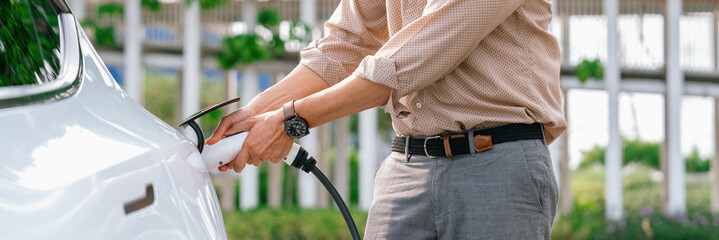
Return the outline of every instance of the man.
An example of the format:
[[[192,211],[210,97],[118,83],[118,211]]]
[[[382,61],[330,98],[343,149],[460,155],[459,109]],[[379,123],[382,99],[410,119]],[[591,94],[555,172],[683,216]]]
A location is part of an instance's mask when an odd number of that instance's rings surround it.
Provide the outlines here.
[[[549,238],[557,201],[557,187],[546,145],[558,137],[566,127],[561,107],[559,80],[560,55],[557,41],[547,30],[551,17],[551,3],[546,0],[401,0],[373,1],[343,0],[326,25],[329,35],[312,43],[301,52],[301,64],[282,81],[254,98],[250,104],[224,117],[207,143],[212,145],[223,137],[239,131],[250,131],[244,146],[233,162],[219,169],[240,172],[246,164],[260,165],[264,161],[279,162],[288,152],[292,141],[307,134],[307,129],[377,106],[390,113],[397,136],[392,143],[393,152],[378,168],[374,183],[374,200],[370,209],[365,235],[369,239],[528,239]]]

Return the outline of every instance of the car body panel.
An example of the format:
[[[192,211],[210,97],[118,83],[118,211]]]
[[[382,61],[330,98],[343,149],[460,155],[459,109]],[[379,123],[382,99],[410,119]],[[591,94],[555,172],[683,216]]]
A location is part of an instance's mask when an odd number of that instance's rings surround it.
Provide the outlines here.
[[[77,92],[71,96],[54,101],[0,109],[0,224],[0,239],[227,239],[218,202],[210,177],[194,144],[179,132],[150,113],[132,100],[116,83],[98,56],[84,32],[80,30],[79,39],[84,67],[81,71],[81,83]],[[154,200],[150,206],[126,214],[123,205],[146,195],[147,185],[153,185]]]

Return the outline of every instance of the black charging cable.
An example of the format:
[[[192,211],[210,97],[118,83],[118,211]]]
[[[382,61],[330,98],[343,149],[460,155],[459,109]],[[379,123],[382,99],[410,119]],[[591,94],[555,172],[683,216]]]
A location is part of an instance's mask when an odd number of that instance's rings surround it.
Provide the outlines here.
[[[337,205],[347,225],[353,240],[360,240],[360,236],[349,210],[340,195],[329,180],[320,169],[315,166],[317,161],[311,156],[308,153],[305,149],[301,148],[290,166],[292,166],[305,172],[314,174],[330,194]]]
[[[291,165],[292,166],[308,173],[312,172],[322,184],[330,194],[337,205],[349,229],[351,235],[354,240],[359,240],[360,238],[357,228],[345,203],[328,178],[315,165],[317,161],[304,149],[300,147],[299,151]],[[203,110],[192,115],[183,121],[178,127],[190,126],[198,137],[197,147],[200,153],[202,152],[204,147],[204,136],[201,129],[195,120],[212,111],[232,103],[238,102],[241,98],[236,98],[213,105],[203,109]]]

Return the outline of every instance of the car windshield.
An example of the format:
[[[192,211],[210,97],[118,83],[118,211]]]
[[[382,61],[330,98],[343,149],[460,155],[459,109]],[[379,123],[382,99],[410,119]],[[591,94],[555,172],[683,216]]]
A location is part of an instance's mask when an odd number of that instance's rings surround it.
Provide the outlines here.
[[[35,0],[0,0],[0,87],[17,85],[40,84],[54,80],[60,68],[60,40],[57,15],[48,1]]]

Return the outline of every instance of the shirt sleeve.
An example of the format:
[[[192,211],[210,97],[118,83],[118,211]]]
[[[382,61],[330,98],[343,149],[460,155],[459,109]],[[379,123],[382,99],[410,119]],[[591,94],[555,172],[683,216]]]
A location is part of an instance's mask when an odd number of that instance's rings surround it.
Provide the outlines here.
[[[357,67],[364,57],[375,53],[389,38],[387,27],[386,12],[384,1],[343,0],[325,25],[328,35],[324,38],[313,41],[309,46],[301,51],[301,63],[312,70],[325,80],[329,85],[333,85],[348,77]]]
[[[420,18],[412,22],[390,38],[374,55],[366,56],[353,74],[358,77],[382,84],[392,88],[392,95],[387,105],[391,106],[393,101],[423,88],[445,77],[470,55],[473,49],[477,47],[482,40],[518,9],[525,0],[429,0]]]

